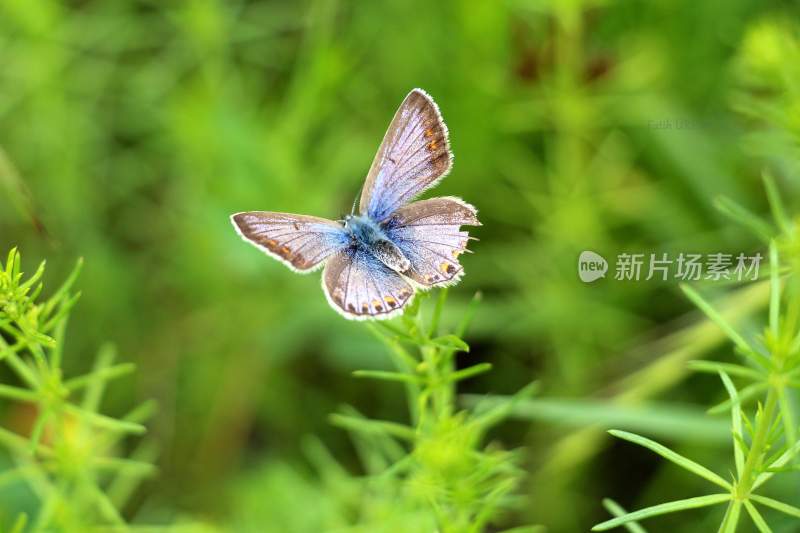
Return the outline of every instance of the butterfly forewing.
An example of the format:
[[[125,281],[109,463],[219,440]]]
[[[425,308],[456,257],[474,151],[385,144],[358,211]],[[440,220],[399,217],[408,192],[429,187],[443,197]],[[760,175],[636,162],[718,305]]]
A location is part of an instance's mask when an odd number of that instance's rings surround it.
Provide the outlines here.
[[[420,89],[414,89],[407,96],[396,113],[386,133],[366,178],[360,202],[360,214],[367,215],[377,222],[385,220],[391,213],[412,200],[425,190],[433,186],[450,171],[452,164],[448,133],[437,106],[429,95]]]
[[[468,232],[459,230],[461,225],[480,225],[475,208],[457,198],[443,197],[415,202],[400,208],[388,218],[384,225],[387,236],[396,244],[411,263],[411,268],[402,274],[422,285],[426,286],[455,283],[463,273],[463,269],[458,260],[458,256],[465,251],[469,240]]]
[[[323,289],[330,304],[345,317],[351,319],[379,319],[390,318],[399,313],[402,307],[412,300],[414,289],[401,275],[387,267],[366,250],[358,247],[349,247],[339,252],[327,261],[323,275]]]
[[[326,258],[344,248],[349,242],[349,238],[343,226],[337,222],[317,217],[282,213],[257,211],[239,213],[232,216],[231,219],[238,233],[247,241],[294,270],[300,272],[309,272],[320,266]]]

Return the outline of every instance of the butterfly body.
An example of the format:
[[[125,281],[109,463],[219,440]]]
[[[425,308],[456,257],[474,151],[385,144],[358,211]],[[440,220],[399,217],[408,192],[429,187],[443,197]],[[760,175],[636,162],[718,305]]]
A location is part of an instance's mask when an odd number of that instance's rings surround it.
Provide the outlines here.
[[[352,245],[368,252],[386,266],[395,271],[401,273],[406,271],[410,268],[411,264],[398,246],[391,241],[384,231],[382,227],[368,216],[358,216],[348,215],[345,219],[344,228],[349,232]]]
[[[406,97],[391,122],[368,173],[361,195],[358,213],[345,217],[343,223],[311,216],[261,211],[237,213],[231,217],[234,227],[243,239],[300,273],[311,272],[324,265],[322,280],[323,292],[332,307],[348,319],[382,319],[394,317],[411,301],[416,290],[456,283],[464,273],[457,257],[465,251],[470,235],[461,229],[462,225],[480,225],[475,208],[458,198],[444,197],[413,201],[419,194],[437,184],[450,170],[452,162],[447,128],[433,99],[420,89],[414,89]]]

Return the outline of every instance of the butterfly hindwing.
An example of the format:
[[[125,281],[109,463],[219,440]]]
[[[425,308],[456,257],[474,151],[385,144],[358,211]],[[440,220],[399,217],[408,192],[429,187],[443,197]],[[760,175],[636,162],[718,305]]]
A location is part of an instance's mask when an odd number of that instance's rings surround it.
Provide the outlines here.
[[[342,225],[333,221],[317,217],[273,212],[256,211],[237,213],[231,217],[232,223],[242,238],[269,255],[277,259],[293,270],[302,273],[310,272],[321,266],[325,259],[342,249],[349,243],[349,237]]]
[[[360,214],[369,216],[378,223],[385,220],[391,213],[412,200],[425,190],[433,186],[448,173],[452,165],[452,154],[450,150],[448,131],[437,106],[429,95],[420,89],[414,89],[407,96],[396,113],[384,137],[366,178],[360,201]]]
[[[327,261],[322,278],[322,284],[326,297],[333,308],[349,319],[384,319],[391,318],[399,314],[404,306],[411,301],[414,289],[401,275],[387,267],[366,249],[356,246],[352,246],[338,252]]]
[[[429,286],[455,283],[463,273],[463,269],[458,260],[458,256],[465,251],[470,238],[468,232],[459,230],[461,225],[480,225],[475,208],[459,199],[451,197],[441,197],[411,203],[395,211],[384,223],[384,230],[393,243],[398,246],[411,263],[411,268],[403,274],[422,286]]]

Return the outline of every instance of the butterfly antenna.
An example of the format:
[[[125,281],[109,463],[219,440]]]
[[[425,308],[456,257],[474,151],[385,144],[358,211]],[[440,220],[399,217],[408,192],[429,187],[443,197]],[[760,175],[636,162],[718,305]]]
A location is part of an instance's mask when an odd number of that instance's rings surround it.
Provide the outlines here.
[[[355,214],[356,206],[360,198],[361,194],[363,191],[363,185],[362,185],[357,195],[356,196],[352,205],[351,212],[350,214],[353,215]]]

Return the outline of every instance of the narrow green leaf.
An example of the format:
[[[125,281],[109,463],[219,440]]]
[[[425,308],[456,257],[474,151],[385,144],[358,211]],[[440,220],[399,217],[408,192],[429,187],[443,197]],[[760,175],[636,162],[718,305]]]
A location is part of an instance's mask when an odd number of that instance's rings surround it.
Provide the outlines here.
[[[754,383],[746,387],[739,392],[737,399],[740,405],[743,403],[748,401],[769,388],[769,384],[762,382]],[[707,413],[713,415],[722,413],[729,410],[731,408],[733,400],[729,399],[718,404],[708,409]]]
[[[738,526],[741,512],[741,507],[742,505],[740,500],[731,500],[724,516],[723,522],[721,524],[718,533],[735,533]]]
[[[122,364],[100,368],[82,376],[75,377],[64,382],[64,387],[70,391],[74,391],[89,385],[95,380],[106,381],[124,376],[131,373],[136,370],[136,365],[132,363],[126,363]]]
[[[752,520],[758,529],[759,533],[772,533],[771,529],[766,522],[755,506],[748,500],[744,500],[744,506]]]
[[[416,434],[413,428],[395,422],[364,419],[346,415],[335,413],[329,416],[331,423],[340,427],[351,430],[368,434],[376,434],[389,435],[397,437],[407,441],[412,441],[416,438]]]
[[[775,183],[774,179],[769,171],[765,169],[762,173],[762,177],[769,205],[775,222],[782,232],[787,235],[791,233],[791,220],[787,215],[777,187]]]
[[[507,417],[514,409],[517,403],[535,394],[539,390],[540,386],[539,382],[532,382],[521,389],[511,397],[499,402],[478,403],[475,407],[476,413],[475,423],[480,427],[487,428],[491,427]]]
[[[629,513],[625,509],[612,499],[606,498],[602,500],[602,502],[604,507],[615,517],[621,517]],[[624,526],[630,533],[648,533],[641,525],[634,521],[623,524]]]
[[[750,499],[761,504],[794,517],[800,518],[800,508],[784,503],[783,502],[759,495],[751,494]]]
[[[598,399],[586,400],[567,398],[533,398],[517,401],[509,413],[510,417],[528,420],[537,420],[578,427],[596,426],[605,430],[615,428],[648,435],[687,440],[724,443],[729,442],[730,436],[729,425],[726,421],[710,417],[702,410],[694,406],[650,403],[644,404],[627,405],[621,402],[603,401]],[[494,405],[508,400],[509,396],[498,396],[464,395],[464,404],[469,405]]]
[[[481,363],[452,373],[446,376],[446,382],[456,382],[467,379],[489,371],[493,368],[490,363]]]
[[[783,423],[784,431],[787,443],[793,443],[797,442],[795,419],[791,402],[784,387],[777,388],[780,412],[780,417]]]
[[[718,372],[723,371],[729,375],[757,380],[761,380],[765,379],[765,375],[755,369],[736,364],[702,360],[694,360],[688,362],[687,366],[691,369],[700,372],[718,374]]]
[[[11,533],[24,533],[28,520],[27,514],[21,513],[17,518],[14,523],[10,532]]]
[[[421,383],[420,377],[410,374],[387,371],[365,370],[357,370],[352,373],[353,377],[376,379],[386,381],[390,381],[412,383]]]
[[[96,427],[118,432],[136,434],[142,434],[146,432],[146,428],[141,424],[120,420],[104,415],[90,411],[87,411],[71,404],[64,404],[64,410],[82,419],[88,424]]]
[[[441,316],[448,293],[447,287],[443,287],[439,292],[434,308],[430,322],[430,326],[428,332],[428,337],[435,337],[438,333]]]
[[[728,393],[731,399],[731,406],[732,432],[734,439],[734,453],[737,475],[741,475],[744,465],[744,460],[745,452],[742,446],[743,439],[742,434],[741,409],[741,404],[737,390],[727,374],[722,371],[719,374]]]
[[[44,433],[47,423],[51,417],[52,413],[49,409],[40,411],[38,415],[31,431],[30,440],[30,452],[35,453],[39,447],[41,439]]]
[[[468,305],[467,309],[463,316],[461,321],[455,332],[457,336],[463,338],[472,322],[476,313],[478,304],[482,301],[482,292],[476,292]]]
[[[740,224],[748,229],[765,242],[768,242],[774,232],[768,223],[763,220],[738,203],[727,197],[721,196],[714,199],[714,206],[723,214],[732,220]]]
[[[83,258],[79,258],[75,266],[66,279],[53,295],[44,304],[45,315],[49,315],[67,294],[74,284],[78,277],[83,266]]]
[[[0,384],[0,397],[27,402],[36,402],[40,399],[35,393],[29,390],[11,386]]]
[[[104,392],[106,383],[103,377],[104,374],[111,365],[116,356],[116,350],[114,346],[110,344],[106,344],[100,348],[91,374],[93,377],[88,384],[82,402],[81,407],[84,411],[95,412],[99,410],[100,401]]]
[[[157,474],[157,468],[153,465],[148,463],[126,458],[108,457],[95,457],[90,460],[92,465],[96,470],[105,471],[122,471],[128,473],[132,473],[141,476],[151,476]]]
[[[718,325],[729,338],[741,349],[747,351],[752,351],[749,345],[745,340],[704,298],[695,290],[691,287],[685,284],[681,284],[680,287],[689,299],[714,322]]]
[[[657,505],[636,511],[598,524],[593,527],[591,531],[605,531],[614,528],[632,521],[636,521],[656,516],[685,510],[705,507],[719,504],[730,500],[730,494],[714,494],[674,501]]]
[[[776,244],[773,239],[770,243],[769,249],[770,265],[770,290],[769,313],[769,326],[773,339],[777,342],[780,334],[779,329],[779,321],[780,303],[781,287],[779,273],[780,266]]]
[[[703,466],[681,455],[658,443],[644,437],[629,432],[614,430],[610,430],[609,433],[617,437],[642,446],[647,448],[687,470],[709,481],[729,490],[731,489],[731,484],[715,473]]]
[[[434,345],[441,348],[459,350],[465,352],[469,352],[469,345],[461,339],[455,335],[445,335],[431,340],[430,342]]]

